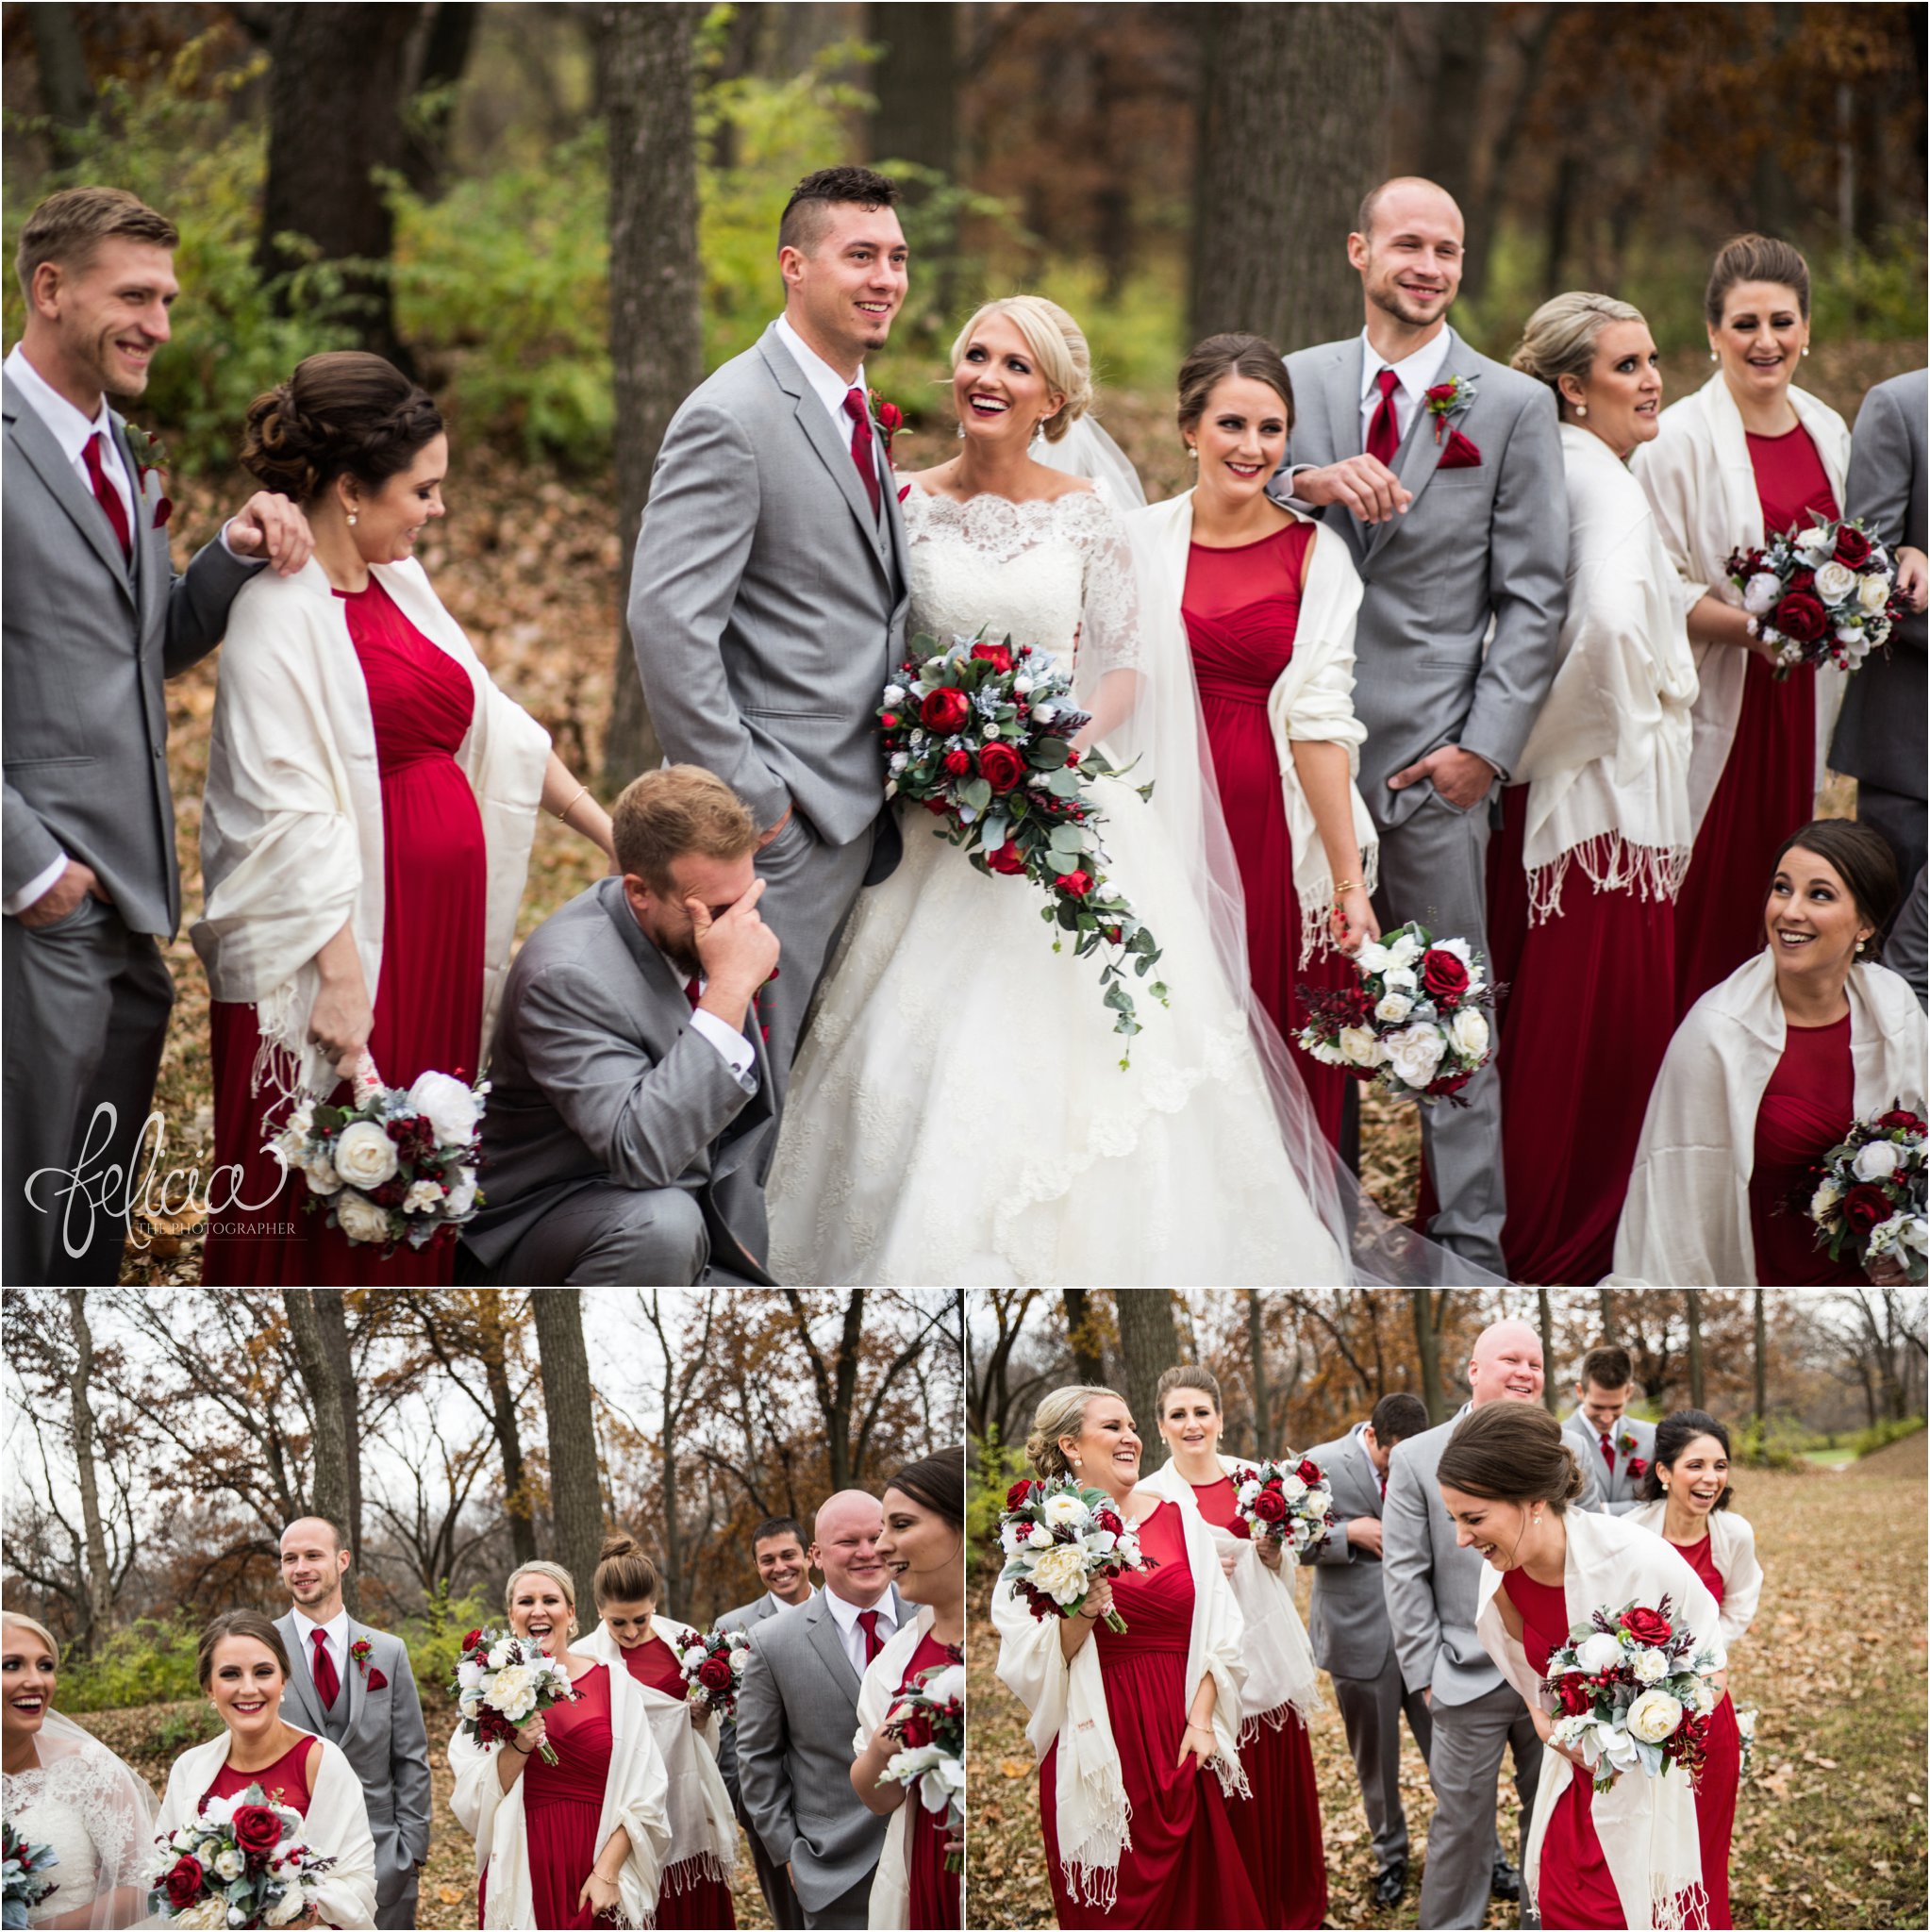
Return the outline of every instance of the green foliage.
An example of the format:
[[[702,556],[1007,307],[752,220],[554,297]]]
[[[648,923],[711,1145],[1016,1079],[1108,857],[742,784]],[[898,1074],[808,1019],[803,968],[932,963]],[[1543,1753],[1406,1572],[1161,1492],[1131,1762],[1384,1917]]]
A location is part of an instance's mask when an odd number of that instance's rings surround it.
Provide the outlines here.
[[[1766,1427],[1760,1418],[1754,1418],[1732,1432],[1735,1465],[1786,1471],[1805,1467],[1803,1449],[1806,1440],[1803,1432],[1784,1418],[1772,1418]]]
[[[1892,1443],[1923,1431],[1926,1426],[1926,1417],[1920,1414],[1897,1419],[1885,1419],[1874,1425],[1858,1432],[1850,1438],[1850,1447],[1856,1457],[1870,1455]]]
[[[1815,334],[1823,341],[1856,336],[1884,341],[1922,340],[1925,325],[1926,238],[1924,225],[1920,223],[1913,229],[1891,230],[1875,250],[1858,246],[1848,254],[1812,255],[1812,324]]]
[[[411,1670],[421,1694],[440,1693],[454,1677],[463,1636],[492,1620],[501,1621],[500,1609],[478,1588],[453,1597],[446,1578],[441,1580],[422,1613],[406,1619],[394,1629],[408,1650]]]
[[[1022,1446],[1005,1444],[994,1430],[977,1446],[967,1502],[968,1576],[976,1581],[982,1574],[988,1582],[1003,1565],[997,1550],[997,1525],[1009,1489],[1016,1480],[1032,1474]]]
[[[72,1658],[63,1663],[58,1704],[69,1713],[113,1709],[131,1706],[192,1700],[202,1696],[196,1674],[196,1651],[202,1624],[178,1615],[167,1618],[145,1618],[112,1631],[91,1657]]]

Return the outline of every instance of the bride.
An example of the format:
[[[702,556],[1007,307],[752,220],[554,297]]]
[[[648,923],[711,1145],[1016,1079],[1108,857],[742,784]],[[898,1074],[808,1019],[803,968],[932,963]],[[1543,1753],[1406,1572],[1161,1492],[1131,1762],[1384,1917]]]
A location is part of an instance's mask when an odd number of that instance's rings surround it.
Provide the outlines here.
[[[1129,979],[1141,1024],[1125,1071],[1093,960],[1054,951],[1040,894],[1023,880],[991,876],[907,817],[905,860],[852,914],[794,1071],[770,1190],[773,1267],[781,1279],[816,1283],[1338,1283],[1356,1278],[1346,1255],[1351,1199],[1275,1036],[1249,1017],[1238,876],[1210,784],[1186,646],[1141,603],[1128,533],[1104,491],[1027,453],[1036,433],[1059,443],[1091,401],[1090,355],[1073,318],[1043,297],[1018,296],[984,305],[954,345],[953,392],[964,445],[954,459],[901,481],[910,575],[908,634],[949,642],[981,631],[1073,661],[1083,749],[1097,741],[1130,778],[1093,780],[1108,873],[1162,945],[1163,1007],[1145,979]]]

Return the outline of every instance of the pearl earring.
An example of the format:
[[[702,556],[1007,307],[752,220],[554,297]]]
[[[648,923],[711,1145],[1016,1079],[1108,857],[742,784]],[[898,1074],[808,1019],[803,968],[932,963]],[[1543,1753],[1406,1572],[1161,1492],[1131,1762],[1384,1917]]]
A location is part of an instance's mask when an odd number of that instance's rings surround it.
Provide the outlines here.
[[[1805,344],[1802,349],[1802,355],[1806,358],[1810,353],[1810,348],[1808,344]]]
[[[1575,413],[1578,418],[1585,419],[1589,413],[1586,404],[1576,404],[1575,408]]]
[[[358,520],[357,512],[352,510],[347,513],[346,522],[350,527],[356,526]]]
[[[1718,351],[1711,349],[1709,358],[1712,363],[1720,361],[1720,356]]]
[[[1187,454],[1189,460],[1197,460],[1197,447],[1190,444],[1187,447]]]

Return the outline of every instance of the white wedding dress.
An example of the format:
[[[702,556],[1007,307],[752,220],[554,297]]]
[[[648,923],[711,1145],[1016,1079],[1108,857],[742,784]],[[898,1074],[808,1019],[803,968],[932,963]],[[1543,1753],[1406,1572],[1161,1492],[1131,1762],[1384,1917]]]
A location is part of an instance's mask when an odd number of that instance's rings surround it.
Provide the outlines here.
[[[1097,959],[1054,950],[1040,891],[1023,879],[981,874],[913,808],[901,807],[905,857],[890,878],[861,895],[828,970],[792,1075],[769,1191],[773,1274],[792,1284],[1339,1284],[1352,1276],[1288,1159],[1241,1005],[1228,987],[1186,866],[1161,820],[1157,787],[1150,806],[1132,788],[1134,780],[1096,779],[1106,870],[1164,949],[1153,975],[1129,980],[1143,1030],[1127,1044],[1102,1001]],[[1095,491],[1021,505],[985,494],[961,504],[912,488],[904,504],[911,585],[907,636],[1006,636],[1064,658],[1077,648],[1082,691],[1093,671],[1134,668],[1141,643],[1134,563],[1120,519]],[[1170,988],[1170,1008],[1151,997],[1153,977]]]
[[[108,1749],[57,1713],[48,1713],[38,1746],[42,1764],[4,1776],[4,1812],[8,1823],[28,1842],[52,1848],[56,1863],[42,1874],[53,1887],[26,1915],[29,1926],[60,1917],[81,1925],[125,1927],[146,1922],[145,1896],[154,1858],[155,1801],[144,1782]]]

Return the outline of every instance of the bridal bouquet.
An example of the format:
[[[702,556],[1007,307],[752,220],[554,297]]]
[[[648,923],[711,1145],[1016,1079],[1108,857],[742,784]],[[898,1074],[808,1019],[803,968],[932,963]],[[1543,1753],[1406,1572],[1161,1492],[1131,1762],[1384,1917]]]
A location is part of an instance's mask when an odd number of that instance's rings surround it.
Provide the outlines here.
[[[1894,601],[1897,562],[1858,519],[1818,520],[1799,534],[1793,527],[1755,549],[1733,552],[1724,566],[1729,581],[1741,594],[1741,608],[1760,622],[1762,639],[1779,648],[1772,674],[1781,680],[1801,663],[1829,661],[1853,672],[1872,648],[1887,642],[1892,625],[1905,612]]]
[[[1263,1460],[1256,1467],[1242,1465],[1233,1473],[1237,1516],[1229,1533],[1237,1537],[1256,1541],[1271,1537],[1282,1540],[1300,1557],[1325,1541],[1329,1532],[1332,1498],[1322,1469],[1308,1457],[1280,1461]]]
[[[148,1909],[179,1928],[280,1927],[300,1919],[316,1902],[322,1879],[337,1861],[313,1851],[303,1838],[303,1817],[293,1807],[271,1802],[258,1783],[239,1795],[207,1799],[199,1816],[156,1844],[164,1860],[147,1898]]]
[[[1124,967],[1144,979],[1160,958],[1160,947],[1124,896],[1107,883],[1101,834],[1105,820],[1089,793],[1092,775],[1121,775],[1096,749],[1081,755],[1070,741],[1090,718],[1072,701],[1070,673],[1029,645],[958,637],[943,651],[923,635],[882,694],[879,720],[888,767],[886,797],[904,796],[945,822],[936,833],[962,849],[980,872],[1027,878],[1048,896],[1040,917],[1072,937],[1075,957],[1100,954],[1104,1003],[1115,1013],[1114,1031],[1129,1037],[1140,1030]],[[1167,988],[1156,978],[1147,990],[1164,1005]]]
[[[1854,1124],[1844,1141],[1830,1150],[1822,1163],[1822,1178],[1807,1206],[1817,1230],[1816,1239],[1835,1261],[1849,1257],[1865,1266],[1874,1258],[1886,1258],[1904,1269],[1909,1285],[1923,1285],[1930,1253],[1930,1211],[1926,1209],[1926,1125],[1923,1118],[1905,1109],[1895,1109]]]
[[[304,1096],[266,1144],[286,1170],[300,1170],[308,1189],[305,1209],[319,1208],[351,1242],[421,1249],[440,1241],[455,1241],[457,1229],[473,1218],[484,1198],[477,1186],[478,1134],[490,1081],[472,1086],[443,1072],[424,1072],[408,1089],[386,1087],[365,1055],[352,1083],[352,1106],[336,1108]]]
[[[24,1929],[28,1924],[28,1915],[49,1893],[58,1890],[58,1881],[39,1875],[58,1863],[51,1845],[29,1843],[8,1820],[0,1828],[0,1927]]]
[[[1597,1790],[1606,1790],[1618,1773],[1639,1769],[1652,1776],[1664,1775],[1673,1763],[1692,1778],[1702,1761],[1711,1714],[1717,1703],[1714,1655],[1694,1650],[1694,1634],[1671,1623],[1666,1593],[1655,1608],[1631,1603],[1616,1614],[1598,1608],[1588,1624],[1575,1625],[1568,1644],[1550,1654],[1542,1688],[1555,1719],[1550,1737],[1556,1744],[1578,1750],[1594,1774]]]
[[[458,1701],[461,1715],[460,1731],[486,1748],[514,1738],[517,1726],[533,1714],[578,1698],[562,1664],[544,1654],[535,1641],[488,1628],[471,1631],[464,1639],[454,1680],[446,1690]],[[539,1748],[544,1762],[553,1766],[559,1762],[547,1739]]]
[[[1436,941],[1421,924],[1410,922],[1389,936],[1363,944],[1354,960],[1361,982],[1353,989],[1319,990],[1303,984],[1298,990],[1308,1022],[1295,1035],[1301,1046],[1323,1064],[1340,1067],[1357,1080],[1375,1082],[1389,1097],[1430,1103],[1446,1095],[1453,1106],[1465,1107],[1457,1092],[1491,1056],[1491,1031],[1488,1012],[1495,993],[1486,977],[1486,959],[1459,937]]]
[[[912,1688],[901,1691],[886,1722],[902,1747],[888,1759],[878,1782],[905,1784],[926,1811],[940,1815],[948,1833],[962,1829],[964,1816],[965,1674],[961,1663],[954,1662],[924,1671]],[[948,1872],[962,1871],[962,1857],[948,1849],[944,1863]]]
[[[714,1630],[708,1634],[693,1631],[676,1649],[680,1671],[689,1688],[686,1701],[702,1704],[725,1718],[733,1716],[749,1653],[749,1640],[740,1632]]]
[[[1041,1480],[1023,1479],[1010,1487],[998,1525],[999,1543],[1007,1557],[998,1580],[1010,1583],[1037,1619],[1078,1614],[1095,1576],[1116,1577],[1123,1572],[1154,1567],[1140,1553],[1136,1528],[1121,1516],[1104,1491],[1084,1485],[1072,1475]],[[1123,1634],[1127,1626],[1115,1611],[1108,1610],[1104,1620],[1114,1632]]]

